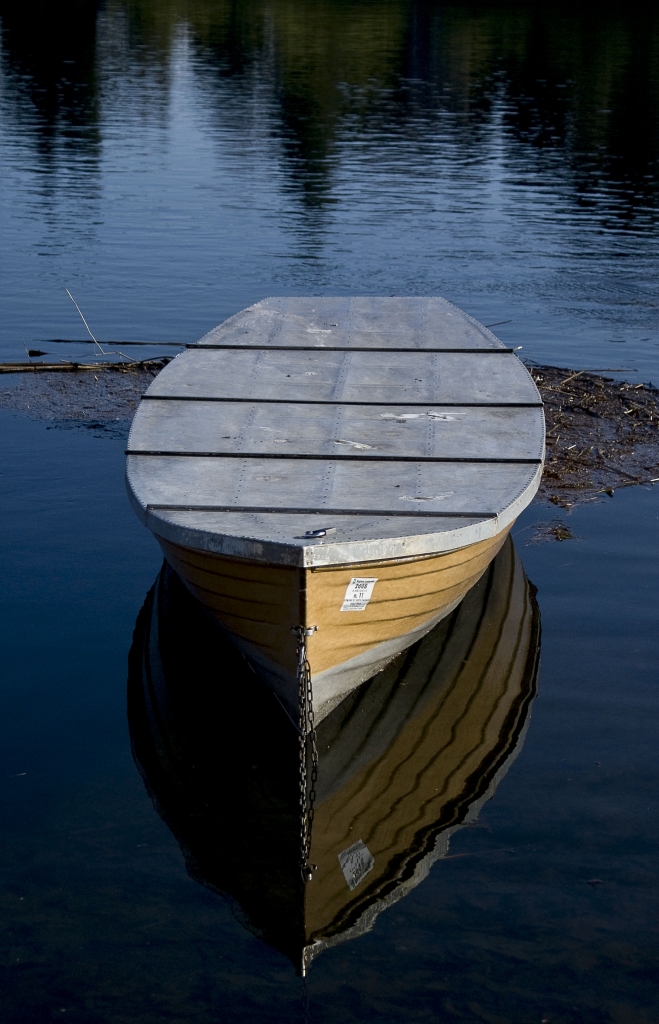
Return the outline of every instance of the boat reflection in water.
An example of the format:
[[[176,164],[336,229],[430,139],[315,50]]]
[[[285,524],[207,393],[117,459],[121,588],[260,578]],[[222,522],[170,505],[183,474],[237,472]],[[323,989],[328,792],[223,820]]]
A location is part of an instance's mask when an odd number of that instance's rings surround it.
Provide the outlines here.
[[[318,867],[305,884],[300,869],[298,733],[276,699],[165,563],[138,617],[129,666],[129,716],[134,755],[155,806],[179,842],[191,877],[227,897],[242,923],[288,957],[302,974],[319,951],[368,931],[379,912],[417,886],[435,860],[447,854],[450,834],[476,817],[521,747],[535,691],[540,631],[535,589],[528,581],[510,539],[480,580],[448,618],[373,678],[353,692],[320,723],[317,731],[318,771],[309,860]]]

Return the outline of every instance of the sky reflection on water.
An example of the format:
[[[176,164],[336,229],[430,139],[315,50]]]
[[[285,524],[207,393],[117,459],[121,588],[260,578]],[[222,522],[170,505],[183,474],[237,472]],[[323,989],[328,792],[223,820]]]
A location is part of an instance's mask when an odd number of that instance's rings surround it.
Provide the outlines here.
[[[0,200],[11,259],[4,276],[2,352],[17,358],[25,341],[83,336],[61,287],[72,287],[101,337],[193,340],[227,315],[269,293],[443,294],[487,323],[512,319],[499,333],[534,359],[594,369],[627,365],[644,379],[659,374],[659,335],[656,316],[659,124],[659,15],[644,5],[610,4],[593,20],[590,5],[534,4],[310,3],[121,2],[65,4],[59,17],[6,1],[0,5],[3,22],[2,140],[6,165]]]

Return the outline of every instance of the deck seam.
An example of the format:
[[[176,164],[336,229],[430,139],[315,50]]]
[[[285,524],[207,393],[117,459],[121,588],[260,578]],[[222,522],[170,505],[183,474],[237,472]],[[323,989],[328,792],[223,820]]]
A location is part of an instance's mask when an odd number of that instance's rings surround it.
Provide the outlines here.
[[[271,398],[183,395],[159,395],[147,393],[141,397],[141,401],[185,401],[268,404],[322,405],[380,407],[389,408],[412,407],[453,408],[499,408],[503,409],[526,408],[540,409],[544,407],[542,402],[519,402],[515,403],[493,402],[475,402],[391,401],[364,401],[350,400]]]
[[[317,515],[373,516],[413,518],[446,518],[497,519],[499,514],[489,511],[463,512],[412,510],[383,510],[357,509],[276,507],[272,506],[242,506],[157,503],[147,503],[145,507],[146,512],[158,511],[223,512],[231,513],[254,514]]]
[[[542,461],[541,457],[521,458],[428,456],[339,454],[247,452],[180,451],[168,450],[142,450],[126,449],[125,456],[159,457],[253,459],[294,460],[306,460],[336,462],[377,462],[430,463],[539,465]]]
[[[200,351],[209,350],[268,351],[291,351],[310,352],[314,351],[329,352],[366,352],[387,353],[391,352],[408,353],[493,354],[514,354],[517,349],[511,348],[498,347],[484,348],[431,348],[338,346],[262,345],[208,344],[190,343],[185,346],[186,350],[195,350]]]

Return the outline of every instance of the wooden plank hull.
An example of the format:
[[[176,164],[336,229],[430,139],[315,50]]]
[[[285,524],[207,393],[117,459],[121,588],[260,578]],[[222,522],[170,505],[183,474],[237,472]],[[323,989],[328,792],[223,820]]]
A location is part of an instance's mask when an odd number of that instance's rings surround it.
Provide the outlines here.
[[[241,921],[303,969],[324,949],[367,932],[377,915],[421,882],[436,860],[446,855],[453,832],[476,818],[521,748],[535,691],[540,637],[539,613],[533,592],[510,540],[452,615],[327,715],[318,728],[318,773],[310,859],[318,867],[305,885],[300,870],[299,739],[284,712],[211,619],[182,587],[179,577],[165,565],[139,616],[129,662],[129,722],[134,755],[158,810],[180,843],[190,876],[239,905]],[[352,875],[344,869],[346,851],[360,842],[364,852],[363,869]]]
[[[297,721],[296,640],[292,630],[297,626],[316,629],[307,641],[317,722],[328,714],[351,690],[383,668],[393,658],[424,635],[455,608],[481,576],[504,543],[508,530],[496,536],[464,548],[438,555],[353,565],[305,568],[250,561],[182,547],[158,537],[167,559],[192,593],[231,636],[261,677],[271,686],[291,716]],[[341,610],[350,581],[356,577],[377,578],[371,598],[363,610],[347,611]]]
[[[393,734],[386,748],[346,765],[336,781],[326,782],[322,763],[319,775],[319,797],[315,811],[310,860],[318,867],[305,893],[306,957],[310,960],[325,948],[371,928],[374,914],[403,896],[424,878],[435,860],[447,854],[451,834],[466,821],[475,819],[483,803],[490,797],[518,751],[528,723],[528,706],[534,694],[539,644],[539,617],[533,594],[513,545],[509,541],[486,573],[449,620],[381,674],[377,682],[359,691],[321,725],[318,738],[319,749],[351,749],[349,734],[370,734],[371,722],[389,715]],[[359,839],[374,862],[349,893],[339,858]]]

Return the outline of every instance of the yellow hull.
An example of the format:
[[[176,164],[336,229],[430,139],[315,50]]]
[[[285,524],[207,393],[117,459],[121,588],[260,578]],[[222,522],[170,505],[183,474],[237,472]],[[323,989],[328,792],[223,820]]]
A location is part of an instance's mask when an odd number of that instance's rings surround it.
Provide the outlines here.
[[[364,764],[341,789],[331,793],[315,807],[310,860],[318,867],[305,891],[305,920],[309,958],[362,920],[357,932],[370,925],[367,908],[374,903],[390,903],[420,881],[434,859],[447,853],[450,834],[465,821],[465,806],[469,806],[469,819],[475,818],[483,802],[491,795],[523,736],[530,701],[535,691],[539,638],[539,620],[533,594],[511,541],[493,564],[486,579],[466,597],[446,634],[434,632],[416,648],[413,662],[405,664],[404,685],[415,693],[424,679],[427,697],[404,723],[384,753]],[[349,894],[340,863],[340,854],[360,839],[373,857],[373,867]],[[331,742],[322,727],[318,738],[322,749]]]
[[[539,608],[510,539],[453,614],[325,717],[317,731],[318,764],[309,860],[317,867],[304,885],[300,869],[299,739],[279,707],[182,587],[176,574],[164,568],[138,617],[129,663],[129,721],[134,754],[156,807],[181,845],[191,877],[238,902],[249,928],[285,954],[302,970],[324,949],[368,931],[377,915],[420,883],[436,860],[446,855],[453,832],[475,819],[521,749],[536,688],[540,635]]]
[[[228,631],[256,669],[273,688],[291,714],[297,717],[296,642],[293,627],[318,628],[308,637],[307,650],[314,690],[314,711],[321,718],[352,689],[371,676],[453,610],[480,577],[505,542],[507,529],[497,536],[452,552],[415,558],[326,567],[302,568],[244,560],[181,547],[158,537],[166,557],[193,595],[207,608],[224,629]],[[371,598],[362,611],[341,611],[348,584],[356,576],[377,577]]]

